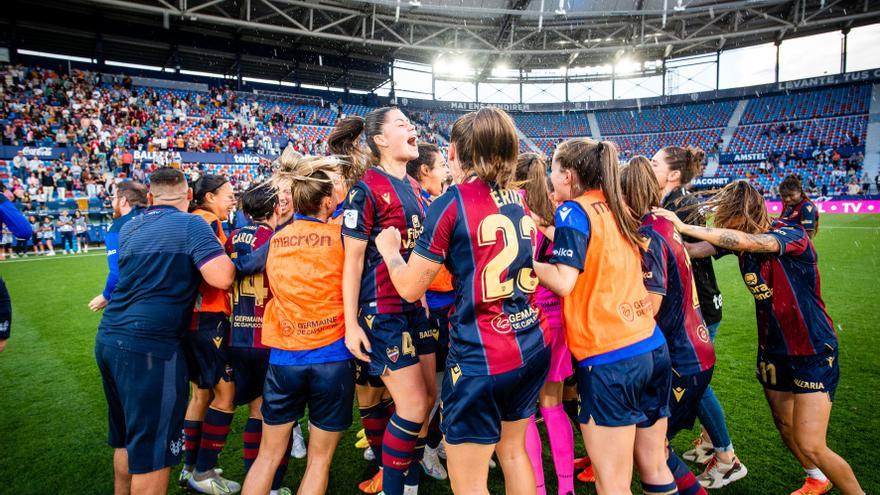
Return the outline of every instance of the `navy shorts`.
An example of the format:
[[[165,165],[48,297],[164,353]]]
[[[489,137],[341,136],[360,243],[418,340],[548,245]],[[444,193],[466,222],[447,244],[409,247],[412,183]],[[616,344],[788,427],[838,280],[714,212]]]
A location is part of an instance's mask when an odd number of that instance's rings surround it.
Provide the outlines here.
[[[263,403],[261,409],[264,423],[270,425],[280,425],[302,420],[307,406],[309,411],[309,423],[322,430],[330,432],[339,432],[347,430],[352,424],[354,392],[354,360],[332,362],[299,366],[293,365],[270,365],[268,371],[263,392]]]
[[[419,363],[419,356],[435,353],[436,342],[423,308],[418,308],[408,312],[396,314],[359,314],[360,325],[365,329],[371,345],[370,361],[368,371],[370,375],[380,376],[384,374],[386,370],[396,370],[405,368]]]
[[[452,304],[442,307],[430,309],[429,323],[432,333],[436,339],[436,372],[444,372],[446,368],[446,361],[449,350],[449,341],[450,325],[449,314],[452,308]]]
[[[838,348],[827,347],[822,353],[810,356],[789,356],[766,353],[759,349],[756,374],[758,379],[766,389],[785,392],[800,393],[824,392],[828,394],[830,400],[833,401],[839,379]]]
[[[441,428],[449,444],[471,443],[488,445],[498,443],[501,437],[501,423],[521,420],[530,417],[535,411],[539,392],[543,386],[549,369],[551,352],[549,348],[545,348],[533,357],[520,368],[496,375],[480,375],[470,376],[462,374],[458,366],[454,365],[446,370],[443,378],[441,404]]]
[[[359,386],[367,386],[377,388],[381,388],[385,387],[384,383],[381,376],[371,375],[369,372],[369,363],[363,361],[355,358],[354,360],[355,372],[355,384]]]
[[[714,369],[714,367],[698,373],[684,376],[673,376],[672,385],[672,395],[670,399],[670,407],[671,413],[668,425],[667,438],[672,439],[679,431],[692,429],[695,423],[700,403],[704,394],[710,383]]]
[[[577,377],[580,408],[578,421],[585,425],[592,419],[598,426],[615,427],[633,425],[644,427],[650,427],[659,419],[670,416],[669,400],[672,376],[670,359],[667,347],[665,343],[654,350],[611,363],[591,366],[578,366],[576,373]]]
[[[248,404],[261,396],[269,364],[270,349],[263,348],[229,347],[228,351],[229,363],[232,369],[232,377],[235,384],[235,397],[234,402],[236,406]]]
[[[180,350],[170,355],[145,354],[97,342],[95,348],[96,361],[101,374],[105,396],[108,404],[109,422],[108,444],[114,448],[124,448],[128,451],[129,474],[145,474],[178,464],[183,447],[183,423],[188,400],[187,366]]]
[[[200,389],[212,389],[222,380],[227,382],[231,380],[232,369],[229,365],[228,346],[230,331],[230,324],[229,317],[222,313],[209,313],[193,312],[191,328],[185,335],[183,342],[190,378]]]

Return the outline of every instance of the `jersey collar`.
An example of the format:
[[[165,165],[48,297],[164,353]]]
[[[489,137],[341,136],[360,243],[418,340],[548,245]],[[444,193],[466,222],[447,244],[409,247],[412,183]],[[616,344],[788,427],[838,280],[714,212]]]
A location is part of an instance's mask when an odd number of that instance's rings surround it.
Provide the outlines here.
[[[320,223],[326,223],[319,219],[314,217],[298,214],[300,213],[295,213],[293,218],[295,219],[293,220],[302,220],[315,222]]]

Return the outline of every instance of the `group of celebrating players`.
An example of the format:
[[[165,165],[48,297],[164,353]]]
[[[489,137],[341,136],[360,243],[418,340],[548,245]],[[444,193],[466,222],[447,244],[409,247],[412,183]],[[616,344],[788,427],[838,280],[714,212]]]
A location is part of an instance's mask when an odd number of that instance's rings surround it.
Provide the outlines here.
[[[825,437],[838,376],[838,341],[820,294],[816,252],[810,239],[818,227],[815,209],[792,178],[782,192],[790,206],[782,219],[770,219],[762,196],[745,181],[733,182],[703,203],[685,190],[705,159],[701,150],[671,146],[620,167],[614,143],[578,137],[559,144],[548,167],[542,155],[520,153],[515,123],[504,111],[490,107],[461,116],[453,125],[446,159],[436,146],[417,143],[415,128],[398,108],[388,107],[340,120],[327,140],[333,157],[303,156],[289,149],[278,158],[272,182],[248,189],[239,202],[254,223],[226,235],[221,226],[237,203],[231,187],[221,176],[203,176],[189,188],[180,171],[166,167],[153,172],[149,191],[135,184],[121,185],[113,201],[119,218],[112,229],[111,278],[91,307],[104,310],[95,350],[108,401],[117,493],[165,493],[171,467],[185,459],[179,482],[201,493],[290,494],[282,485],[293,437],[308,409],[308,461],[297,494],[325,493],[335,448],[352,422],[356,397],[367,451],[381,469],[357,488],[366,493],[417,494],[421,475],[447,478],[438,456],[444,454],[453,493],[487,493],[488,466],[498,457],[508,494],[546,494],[536,410],[547,427],[559,494],[574,494],[574,468],[602,494],[630,493],[634,466],[645,494],[696,494],[734,482],[748,473],[734,452],[720,404],[709,386],[715,363],[714,338],[721,316],[711,257],[737,255],[744,282],[755,299],[758,333],[758,375],[783,441],[808,473],[797,495],[826,493],[835,484],[843,494],[864,494],[849,464],[827,447]],[[216,462],[228,436],[235,407],[248,404],[250,414],[243,433],[246,477],[242,486],[224,477]],[[675,433],[692,427],[698,415],[705,431],[683,458],[708,465],[697,478],[668,445]],[[579,424],[588,457],[575,459],[572,420]],[[703,227],[706,213],[715,227]]]

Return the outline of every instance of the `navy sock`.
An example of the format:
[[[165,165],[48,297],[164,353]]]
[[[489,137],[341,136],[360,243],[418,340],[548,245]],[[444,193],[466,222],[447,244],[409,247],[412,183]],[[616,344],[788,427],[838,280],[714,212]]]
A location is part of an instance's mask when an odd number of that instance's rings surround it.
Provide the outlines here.
[[[195,465],[198,456],[199,448],[202,432],[202,421],[196,421],[184,420],[184,465],[191,467]]]
[[[402,495],[404,486],[405,474],[411,463],[422,424],[405,420],[395,413],[390,419],[383,438],[382,462],[383,466],[383,490],[386,495]]]
[[[427,439],[423,437],[418,437],[413,454],[411,463],[407,472],[404,484],[407,486],[418,486],[423,472],[423,469],[420,461],[424,458],[425,447]]]
[[[437,449],[442,439],[442,432],[440,429],[440,415],[439,410],[433,415],[428,431],[426,445],[432,449]]]
[[[243,450],[244,472],[247,473],[254,462],[258,454],[262,435],[262,420],[255,418],[248,418],[243,431]]]
[[[202,434],[197,461],[195,468],[196,472],[204,472],[212,469],[216,467],[219,455],[225,445],[226,441],[234,414],[230,412],[226,412],[211,408],[209,408],[206,414],[202,429]]]
[[[707,495],[707,491],[699,483],[694,475],[683,461],[668,446],[668,453],[667,464],[675,479],[675,483],[679,491],[680,495]]]
[[[643,482],[641,483],[644,495],[678,495],[679,493],[675,482],[660,485],[650,484]]]

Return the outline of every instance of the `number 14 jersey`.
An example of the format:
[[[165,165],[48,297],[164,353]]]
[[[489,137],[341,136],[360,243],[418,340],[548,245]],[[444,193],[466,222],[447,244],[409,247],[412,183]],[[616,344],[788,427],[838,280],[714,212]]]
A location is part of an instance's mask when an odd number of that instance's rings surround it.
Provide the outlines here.
[[[270,292],[268,280],[263,272],[248,275],[238,272],[231,291],[232,312],[230,346],[240,348],[267,348],[261,343],[264,311],[267,303],[272,296]],[[234,258],[247,255],[255,251],[270,240],[274,232],[267,224],[256,224],[243,227],[233,232],[227,240],[225,246],[227,253]]]
[[[517,369],[546,346],[547,322],[533,297],[539,282],[533,270],[532,256],[537,230],[535,223],[528,214],[519,191],[502,189],[475,177],[468,182],[453,187],[429,206],[424,231],[417,242],[414,253],[436,263],[445,263],[454,278],[455,303],[450,319],[451,327],[448,366],[458,366],[464,375],[494,375]]]

